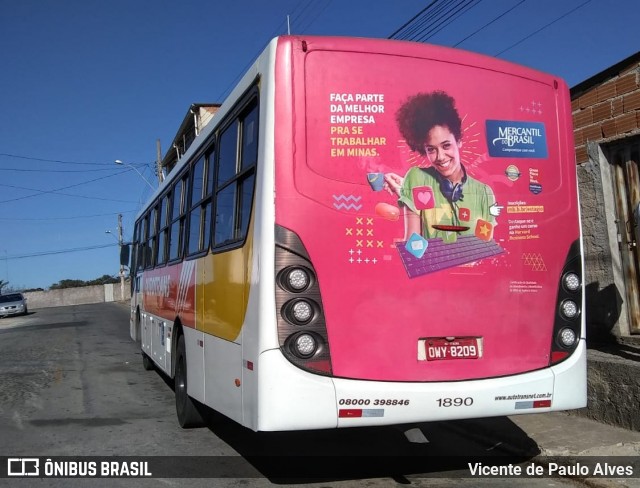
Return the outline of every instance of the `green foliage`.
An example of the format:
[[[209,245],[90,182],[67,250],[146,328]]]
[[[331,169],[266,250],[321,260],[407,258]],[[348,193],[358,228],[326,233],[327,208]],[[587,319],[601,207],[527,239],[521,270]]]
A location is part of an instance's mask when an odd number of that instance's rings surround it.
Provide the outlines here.
[[[57,283],[50,286],[51,290],[59,289],[72,288],[83,287],[88,286],[101,285],[119,282],[119,278],[104,274],[102,277],[97,278],[93,280],[87,281],[72,279],[67,279],[61,280]]]

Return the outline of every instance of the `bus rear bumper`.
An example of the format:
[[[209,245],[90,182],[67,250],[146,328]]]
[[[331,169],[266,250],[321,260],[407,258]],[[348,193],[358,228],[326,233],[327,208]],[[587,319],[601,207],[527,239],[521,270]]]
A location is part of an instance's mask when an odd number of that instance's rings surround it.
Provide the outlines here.
[[[512,376],[469,381],[421,383],[379,382],[323,377],[302,371],[287,361],[277,349],[261,354],[260,368],[264,372],[272,367],[278,372],[269,379],[261,378],[260,420],[258,430],[290,430],[392,425],[419,422],[503,416],[580,408],[586,404],[586,347],[583,340],[572,356],[562,363],[551,368]]]

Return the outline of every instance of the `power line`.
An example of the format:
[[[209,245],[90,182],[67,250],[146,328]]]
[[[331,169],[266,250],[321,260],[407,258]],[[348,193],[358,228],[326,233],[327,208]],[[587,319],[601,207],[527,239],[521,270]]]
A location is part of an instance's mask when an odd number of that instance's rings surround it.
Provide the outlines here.
[[[39,158],[7,153],[0,153],[0,156],[20,159],[36,161],[45,162],[50,162],[62,164],[81,165],[104,166],[109,166],[113,167],[114,163],[94,163],[73,161],[59,160],[53,159]],[[144,165],[139,163],[138,166],[142,166]]]
[[[319,11],[316,11],[311,17],[308,21],[306,25],[300,28],[300,33],[305,33],[306,31],[318,18],[328,7],[331,3],[332,0],[326,0],[324,4],[320,6]],[[302,23],[301,20],[300,23]]]
[[[85,251],[119,246],[119,243],[111,243],[109,244],[98,245],[75,248],[52,251],[45,251],[26,254],[16,255],[9,255],[5,256],[5,259],[10,260],[24,259],[28,258],[69,253]]]
[[[494,55],[496,57],[497,57],[509,50],[525,41],[543,30],[574,12],[591,2],[591,0],[588,0],[583,3],[552,21],[543,26],[539,29],[526,36],[510,46]]]
[[[453,47],[456,47],[462,43],[475,35],[507,14],[526,1],[527,0],[522,0],[492,20],[475,31],[464,38],[460,41],[453,45]]]
[[[447,26],[454,20],[464,13],[477,5],[481,0],[467,0],[467,4],[463,4],[463,0],[454,3],[450,1],[436,6],[440,0],[433,0],[432,2],[397,29],[389,38],[415,40],[419,42],[425,41]],[[532,37],[548,27],[561,20],[592,1],[588,0],[550,22],[494,55],[497,57]],[[527,0],[523,0],[515,5],[455,44],[453,48],[457,46],[506,15]],[[436,23],[442,24],[436,29]],[[435,6],[434,11],[428,11]],[[444,14],[443,9],[448,9]]]
[[[119,214],[130,213],[134,213],[138,211],[136,208],[131,210],[125,210],[123,211],[100,214],[88,215],[75,216],[61,217],[53,217],[31,218],[10,218],[0,217],[0,221],[4,221],[37,222],[48,221],[69,220],[73,220],[90,219],[98,217],[111,216],[116,216]]]
[[[230,82],[224,90],[218,95],[217,100],[224,101],[231,92],[234,87],[254,62],[262,51],[263,46],[261,46],[239,72]],[[286,23],[286,19],[284,19],[269,36],[266,42],[268,42],[274,37],[279,34],[282,26]],[[300,18],[313,2],[313,0],[308,0],[297,15],[296,20]],[[298,7],[302,4],[298,3],[292,14],[293,16],[298,9]]]
[[[432,28],[432,29],[417,40],[421,41],[428,40],[450,24],[452,22],[482,1],[483,0],[467,0],[466,4],[462,2],[455,6],[456,10],[450,12],[448,16],[444,19],[437,29]]]
[[[483,0],[448,0],[439,3],[437,0],[430,4],[412,19],[409,23],[405,23],[403,27],[392,34],[392,38],[422,42],[429,39],[445,28],[458,18],[479,4]]]
[[[16,201],[41,195],[42,194],[51,194],[87,199],[107,201],[122,203],[139,203],[136,201],[115,199],[109,198],[105,198],[94,196],[79,195],[75,194],[70,194],[62,192],[56,190],[52,190],[48,191],[25,187],[22,187],[14,185],[0,184],[0,186],[5,187],[17,189],[30,191],[34,191],[38,192],[38,193],[21,197],[5,200],[0,201],[0,203],[7,203]]]
[[[43,190],[21,187],[12,185],[0,184],[0,186],[38,192],[33,194],[6,200],[1,200],[0,203],[4,203],[13,202],[41,195],[42,194],[54,194],[81,198],[96,199],[101,199],[101,198],[62,193],[60,190],[63,190],[83,185],[108,178],[122,174],[132,170],[128,169],[114,174],[105,176],[63,187],[52,190]],[[127,203],[136,203],[131,201],[127,201]],[[114,201],[124,202],[120,200],[111,200]]]
[[[314,2],[314,0],[308,0],[302,10],[297,16],[292,19],[294,23],[299,21],[301,23],[300,19],[306,16],[306,13],[309,8]]]
[[[425,12],[429,10],[432,6],[438,2],[438,0],[433,0],[432,2],[419,12],[417,14],[404,24],[388,37],[390,39],[394,39],[396,35],[402,31],[403,29],[409,25],[417,18]]]
[[[118,168],[108,168],[103,168],[94,169],[74,170],[63,170],[41,169],[12,168],[0,168],[0,171],[30,172],[45,173],[78,173],[95,172],[114,171]]]
[[[434,6],[432,11],[422,13],[420,20],[416,20],[413,25],[409,26],[406,31],[397,37],[398,39],[407,40],[415,40],[415,37],[428,28],[432,26],[440,20],[441,16],[445,14],[448,8],[454,4],[456,0],[445,0],[443,3],[442,0],[438,0],[438,4]]]

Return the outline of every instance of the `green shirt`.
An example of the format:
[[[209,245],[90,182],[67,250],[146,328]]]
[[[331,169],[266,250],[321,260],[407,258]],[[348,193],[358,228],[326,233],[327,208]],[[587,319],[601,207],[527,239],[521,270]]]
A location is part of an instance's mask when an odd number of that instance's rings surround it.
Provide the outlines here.
[[[460,235],[474,234],[478,218],[494,225],[494,217],[490,214],[489,209],[495,202],[495,197],[490,187],[467,175],[467,179],[463,186],[463,197],[456,202],[449,202],[440,189],[436,171],[433,167],[425,168],[412,167],[407,173],[400,191],[399,204],[407,207],[421,217],[422,236],[428,239],[438,237],[448,241],[453,237],[450,232],[434,229],[432,225],[447,225],[466,226],[470,229],[454,233]],[[418,192],[423,203],[417,202],[421,210],[417,210],[414,200],[414,188],[419,188]],[[430,195],[425,197],[425,192],[420,191],[422,187],[431,187],[432,202]]]

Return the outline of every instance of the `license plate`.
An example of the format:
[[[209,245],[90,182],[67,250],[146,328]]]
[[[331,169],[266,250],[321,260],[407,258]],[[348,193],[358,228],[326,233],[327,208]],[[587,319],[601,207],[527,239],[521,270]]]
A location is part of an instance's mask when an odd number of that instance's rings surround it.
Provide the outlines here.
[[[451,339],[443,338],[428,338],[419,340],[419,359],[430,361],[442,360],[465,359],[476,359],[481,357],[481,338],[455,338]]]

